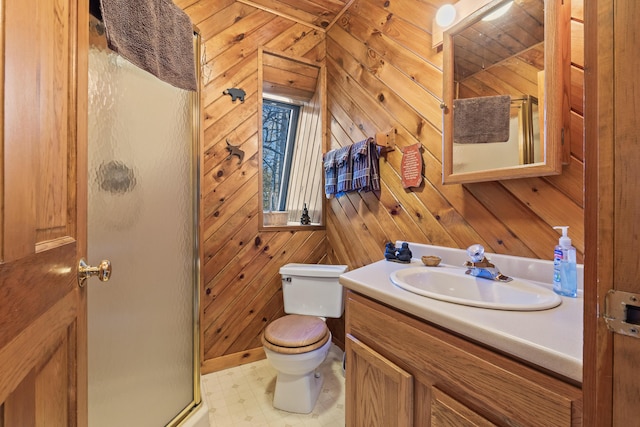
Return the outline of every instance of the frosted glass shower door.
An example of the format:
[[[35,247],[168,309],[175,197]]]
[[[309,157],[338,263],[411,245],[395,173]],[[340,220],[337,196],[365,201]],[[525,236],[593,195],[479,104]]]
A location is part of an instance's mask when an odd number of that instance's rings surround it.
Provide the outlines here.
[[[194,341],[196,284],[196,251],[193,167],[194,139],[192,128],[192,94],[164,83],[105,48],[91,46],[89,57],[89,130],[88,259],[106,258],[112,262],[113,272],[110,282],[88,284],[89,427],[114,426],[157,427],[166,425],[198,399],[195,381]]]

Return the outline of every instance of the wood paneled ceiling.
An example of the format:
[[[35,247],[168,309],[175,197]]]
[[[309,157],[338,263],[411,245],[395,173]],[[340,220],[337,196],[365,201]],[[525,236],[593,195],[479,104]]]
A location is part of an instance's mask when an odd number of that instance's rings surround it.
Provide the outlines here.
[[[290,19],[297,22],[309,25],[323,31],[331,27],[354,1],[355,0],[237,0],[240,2]]]
[[[294,21],[308,25],[322,31],[328,30],[347,10],[353,4],[358,2],[358,0],[236,0],[242,3],[288,18]],[[450,3],[452,0],[421,0],[425,8],[429,8],[434,16],[437,9],[445,3]],[[425,28],[431,30],[431,22],[425,22]],[[387,2],[379,2],[387,8]]]

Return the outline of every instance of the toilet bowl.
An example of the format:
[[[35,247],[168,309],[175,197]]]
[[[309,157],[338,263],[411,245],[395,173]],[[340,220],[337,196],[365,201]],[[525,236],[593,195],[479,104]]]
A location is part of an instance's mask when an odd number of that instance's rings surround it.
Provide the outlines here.
[[[266,328],[262,339],[266,356],[273,367],[278,373],[273,401],[274,407],[288,412],[303,413],[308,413],[312,411],[321,389],[324,379],[323,375],[317,369],[325,359],[331,345],[331,335],[323,320],[317,317],[297,315],[288,315],[275,321]],[[305,330],[310,325],[311,329]]]
[[[277,372],[273,403],[275,408],[294,413],[309,413],[313,410],[322,386],[324,378],[318,368],[326,358],[331,345],[331,334],[323,318],[317,316],[340,317],[344,311],[342,286],[338,282],[339,275],[346,271],[347,266],[324,265],[288,264],[279,269],[282,276],[285,313],[291,313],[275,320],[266,327],[262,336],[263,349],[268,360]]]

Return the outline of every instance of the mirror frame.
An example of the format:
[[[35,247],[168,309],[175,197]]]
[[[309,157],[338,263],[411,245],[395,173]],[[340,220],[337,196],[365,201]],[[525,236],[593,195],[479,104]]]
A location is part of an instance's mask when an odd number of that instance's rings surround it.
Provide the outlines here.
[[[318,85],[321,89],[320,99],[322,116],[321,117],[321,153],[328,151],[327,126],[327,113],[326,66],[325,61],[317,62],[301,57],[296,57],[289,55],[285,52],[269,49],[261,45],[258,49],[258,88],[257,92],[258,98],[258,128],[257,132],[258,144],[258,198],[259,202],[258,219],[258,231],[297,231],[320,230],[326,229],[326,200],[324,196],[324,171],[321,163],[317,166],[320,168],[322,177],[320,190],[322,194],[321,201],[321,224],[305,225],[301,224],[281,226],[279,225],[273,226],[264,224],[263,187],[263,172],[262,168],[263,158],[263,134],[262,130],[263,122],[262,112],[263,106],[264,75],[263,70],[263,55],[267,54],[276,56],[319,68],[319,83]]]
[[[443,184],[451,184],[493,181],[518,178],[557,175],[562,172],[562,159],[566,158],[568,163],[569,154],[563,154],[563,149],[570,149],[569,139],[570,135],[570,68],[571,64],[570,53],[570,5],[568,1],[544,0],[544,49],[545,53],[544,62],[545,76],[554,76],[544,79],[544,98],[543,102],[544,120],[544,162],[501,168],[459,173],[453,173],[453,104],[455,89],[454,76],[454,48],[453,37],[463,29],[478,21],[489,11],[500,5],[506,0],[493,0],[469,15],[445,31],[443,37],[443,119],[442,142],[443,146],[442,179]]]

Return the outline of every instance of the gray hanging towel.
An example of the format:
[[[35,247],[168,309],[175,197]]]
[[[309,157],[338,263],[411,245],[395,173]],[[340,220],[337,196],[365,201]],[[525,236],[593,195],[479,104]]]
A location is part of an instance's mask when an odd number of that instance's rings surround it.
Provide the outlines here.
[[[368,155],[369,145],[369,139],[352,144],[351,154],[353,165],[353,171],[352,186],[353,190],[360,190],[367,187],[369,184],[369,161],[370,159]]]
[[[459,143],[463,144],[470,143],[505,142],[509,140],[510,117],[510,109],[511,97],[508,95],[460,99],[454,100],[453,108],[454,136],[454,143]]]
[[[337,192],[337,186],[338,178],[336,156],[337,150],[331,150],[323,155],[323,164],[325,172],[325,194],[326,198],[330,198],[334,196]]]
[[[164,81],[178,88],[195,91],[197,87],[193,41],[193,26],[189,17],[170,0],[100,0],[108,44],[110,48],[137,66]]]
[[[353,164],[353,175],[352,186],[353,190],[362,191],[376,191],[380,189],[379,165],[378,165],[380,150],[376,145],[373,138],[369,138],[352,145],[351,153]]]
[[[336,155],[337,174],[338,178],[337,183],[337,193],[341,193],[349,191],[352,189],[352,174],[351,149],[351,145],[347,145],[337,150]]]
[[[382,147],[376,145],[372,137],[369,140],[369,153],[368,151],[370,169],[369,172],[369,185],[363,190],[368,191],[380,191],[380,184],[379,159]]]

